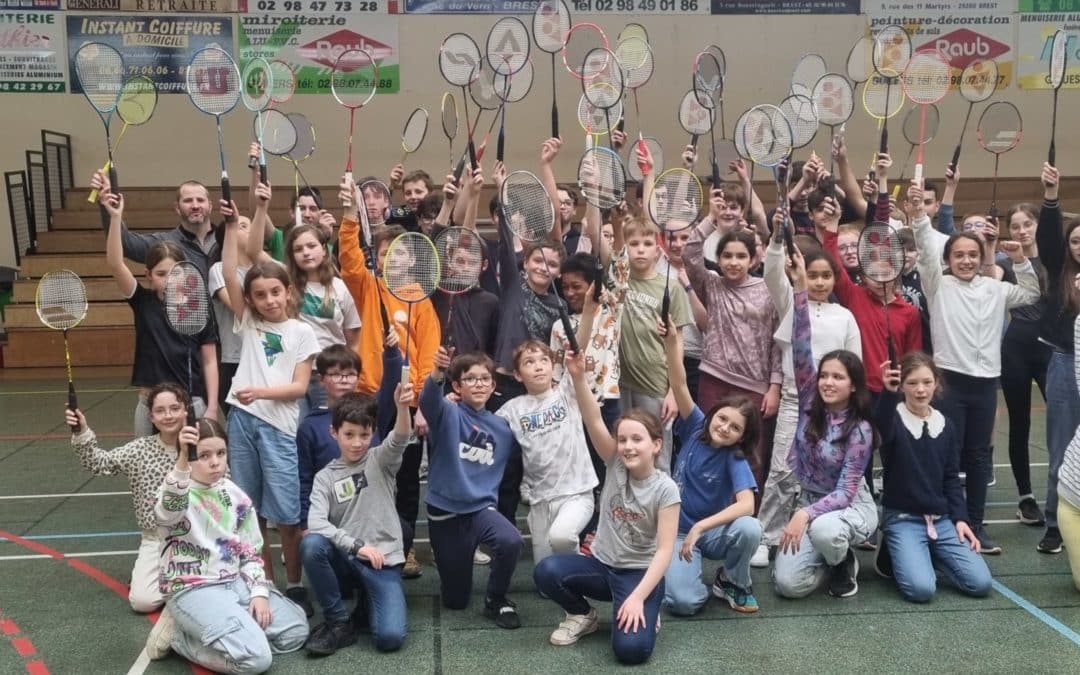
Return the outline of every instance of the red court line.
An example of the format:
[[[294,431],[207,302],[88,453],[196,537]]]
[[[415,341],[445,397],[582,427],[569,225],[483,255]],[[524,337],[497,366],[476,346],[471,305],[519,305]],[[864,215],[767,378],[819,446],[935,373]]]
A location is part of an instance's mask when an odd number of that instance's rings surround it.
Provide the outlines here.
[[[38,656],[38,651],[30,638],[23,634],[21,629],[11,618],[2,618],[0,622],[0,629],[9,639],[9,643],[24,661],[24,668],[29,675],[49,675],[50,671],[43,661],[39,657],[26,662],[27,657]]]
[[[62,440],[71,438],[71,433],[36,433],[8,434],[0,434],[0,441],[52,440]],[[98,438],[133,438],[132,434],[128,432],[94,432]]]
[[[61,552],[38,542],[20,537],[4,530],[0,530],[0,537],[10,542],[39,554],[47,555],[56,560],[62,560],[71,568],[90,578],[115,593],[126,601],[128,596],[128,586],[110,576],[99,569],[79,559],[68,558]],[[195,664],[189,662],[190,670],[197,675],[211,675],[209,671]],[[155,612],[145,615],[148,621],[152,624],[156,623],[160,613]],[[38,671],[30,671],[28,666],[28,672],[47,674],[48,670]]]

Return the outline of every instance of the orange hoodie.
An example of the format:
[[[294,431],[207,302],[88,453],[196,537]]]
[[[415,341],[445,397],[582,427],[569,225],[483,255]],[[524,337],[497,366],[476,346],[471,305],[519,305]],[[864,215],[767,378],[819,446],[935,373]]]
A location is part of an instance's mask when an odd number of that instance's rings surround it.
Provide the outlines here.
[[[362,323],[358,351],[362,364],[357,390],[372,396],[377,390],[382,378],[382,356],[384,340],[379,302],[381,297],[388,318],[396,330],[401,345],[406,345],[406,325],[409,315],[409,305],[393,296],[385,286],[385,282],[366,267],[365,256],[360,246],[360,227],[357,221],[343,218],[339,232],[339,256],[342,277],[358,308]],[[413,305],[411,316],[411,328],[406,351],[411,368],[410,377],[417,397],[422,389],[424,381],[433,369],[435,353],[441,341],[440,323],[429,298]]]

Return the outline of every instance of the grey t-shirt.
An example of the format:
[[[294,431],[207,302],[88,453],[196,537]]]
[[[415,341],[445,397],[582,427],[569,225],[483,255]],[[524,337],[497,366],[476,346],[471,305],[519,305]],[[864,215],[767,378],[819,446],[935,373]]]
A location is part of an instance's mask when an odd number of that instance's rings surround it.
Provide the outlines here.
[[[616,455],[607,464],[607,477],[600,499],[598,528],[591,549],[594,556],[608,566],[623,569],[644,569],[649,566],[656,551],[658,516],[662,509],[681,502],[678,487],[671,477],[658,469],[647,479],[640,481],[631,478],[620,457]]]

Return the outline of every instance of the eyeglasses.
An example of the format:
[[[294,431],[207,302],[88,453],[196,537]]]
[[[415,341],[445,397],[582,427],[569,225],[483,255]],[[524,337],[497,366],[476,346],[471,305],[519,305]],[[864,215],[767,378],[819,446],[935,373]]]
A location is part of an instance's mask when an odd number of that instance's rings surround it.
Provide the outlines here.
[[[324,374],[322,376],[332,382],[339,383],[358,379],[358,373],[354,372],[348,372],[344,373],[337,372]]]
[[[857,251],[857,244],[844,244],[838,246],[838,250],[843,252],[844,251]]]
[[[571,206],[575,203],[571,200],[561,200],[560,199],[559,204],[565,206]]]
[[[466,376],[459,379],[461,383],[467,386],[485,385],[490,385],[494,379],[490,376]]]
[[[963,228],[965,231],[974,230],[981,230],[985,229],[989,227],[989,223],[985,221],[978,220],[974,220],[963,224]]]

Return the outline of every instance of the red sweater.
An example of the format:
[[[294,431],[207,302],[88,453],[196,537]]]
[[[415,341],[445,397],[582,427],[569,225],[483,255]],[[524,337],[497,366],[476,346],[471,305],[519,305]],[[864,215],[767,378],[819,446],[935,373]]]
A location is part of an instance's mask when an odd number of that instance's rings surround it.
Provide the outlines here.
[[[832,256],[840,270],[834,292],[840,303],[853,313],[861,333],[862,353],[868,388],[873,392],[880,392],[883,388],[879,365],[889,358],[886,337],[885,306],[870,290],[851,281],[843,267],[839,253],[837,232],[824,231],[823,248]],[[919,311],[903,299],[898,293],[888,304],[888,325],[898,358],[909,352],[922,349],[922,331]]]

